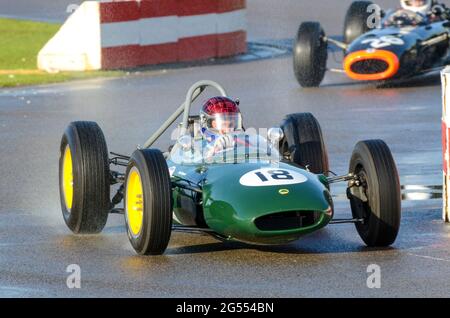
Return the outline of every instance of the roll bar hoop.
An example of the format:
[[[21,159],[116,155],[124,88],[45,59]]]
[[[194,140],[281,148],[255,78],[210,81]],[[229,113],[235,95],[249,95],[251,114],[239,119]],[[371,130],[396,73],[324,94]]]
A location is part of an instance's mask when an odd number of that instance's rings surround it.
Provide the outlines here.
[[[170,116],[150,138],[144,143],[143,148],[147,148],[151,147],[154,143],[175,121],[183,112],[182,133],[183,134],[188,130],[188,124],[190,109],[192,104],[203,92],[207,87],[212,87],[218,90],[222,97],[227,97],[227,94],[224,88],[219,84],[213,81],[207,80],[203,80],[198,82],[191,86],[187,93],[185,102]]]

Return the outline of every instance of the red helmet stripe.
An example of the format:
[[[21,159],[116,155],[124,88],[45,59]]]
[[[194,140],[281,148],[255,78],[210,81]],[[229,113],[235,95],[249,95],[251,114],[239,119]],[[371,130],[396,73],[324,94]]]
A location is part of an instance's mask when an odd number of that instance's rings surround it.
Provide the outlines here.
[[[211,115],[219,113],[240,113],[239,107],[238,106],[236,102],[226,97],[214,97],[210,99],[204,104],[202,111],[207,114]]]

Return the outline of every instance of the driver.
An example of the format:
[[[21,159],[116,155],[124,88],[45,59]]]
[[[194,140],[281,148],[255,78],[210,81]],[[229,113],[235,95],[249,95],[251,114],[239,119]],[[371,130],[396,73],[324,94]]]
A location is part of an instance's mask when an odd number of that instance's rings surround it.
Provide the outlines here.
[[[426,16],[431,10],[432,4],[432,0],[400,0],[402,8],[406,10],[409,10],[418,13],[420,13]]]
[[[242,118],[239,106],[239,102],[226,97],[213,97],[206,101],[201,110],[200,114],[201,130],[204,140],[206,140],[209,154],[235,146],[234,145],[234,139],[231,133],[243,130],[242,125]]]
[[[430,22],[434,22],[448,19],[449,10],[444,4],[440,4],[436,1],[430,0],[400,0],[402,8],[413,12],[421,14],[429,19]]]

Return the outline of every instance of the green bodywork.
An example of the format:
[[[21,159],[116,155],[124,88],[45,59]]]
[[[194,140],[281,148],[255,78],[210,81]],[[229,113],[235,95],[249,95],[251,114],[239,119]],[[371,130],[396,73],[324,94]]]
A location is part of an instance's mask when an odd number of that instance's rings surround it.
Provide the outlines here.
[[[262,244],[282,244],[296,240],[303,235],[313,232],[327,225],[332,218],[332,202],[328,187],[327,178],[323,175],[316,175],[289,163],[279,162],[274,165],[267,161],[260,161],[256,162],[186,165],[176,164],[168,159],[168,166],[171,171],[172,181],[175,185],[173,193],[174,211],[174,218],[184,225],[199,226],[206,226],[213,230],[220,236],[226,239]],[[315,213],[314,223],[299,227],[281,230],[261,230],[254,224],[257,218],[280,212],[290,211],[303,211],[303,213]],[[283,169],[297,173],[305,177],[300,183],[276,185],[252,186],[244,185],[240,182],[241,178],[248,173],[262,168]],[[196,192],[176,185],[182,180],[191,186],[196,184],[202,192]]]

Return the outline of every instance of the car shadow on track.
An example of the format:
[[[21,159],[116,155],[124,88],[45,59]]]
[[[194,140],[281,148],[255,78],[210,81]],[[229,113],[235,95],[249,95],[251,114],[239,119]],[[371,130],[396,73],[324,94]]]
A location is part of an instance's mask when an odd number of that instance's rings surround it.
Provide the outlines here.
[[[418,87],[441,86],[441,78],[439,72],[434,72],[427,74],[418,76],[405,80],[390,82],[388,82],[377,85],[377,88],[383,89],[386,88],[407,88]]]
[[[164,255],[190,255],[224,253],[242,250],[242,257],[246,257],[249,252],[258,252],[272,254],[299,255],[341,254],[358,253],[371,253],[379,251],[400,251],[421,248],[428,248],[440,242],[443,236],[447,235],[445,224],[441,223],[441,209],[424,210],[406,209],[403,213],[399,236],[392,247],[367,247],[359,237],[357,232],[353,225],[349,224],[337,225],[329,225],[334,228],[325,228],[305,236],[291,243],[282,245],[258,245],[232,241],[221,241],[208,234],[173,233],[166,251]],[[106,227],[102,235],[84,235],[80,236],[64,235],[57,244],[69,250],[76,249],[95,249],[105,245],[116,244],[110,240],[120,234],[125,241],[126,229],[124,225],[113,224]]]
[[[348,81],[338,82],[334,82],[322,84],[319,88],[327,88],[350,87],[354,87],[364,85],[365,88],[383,89],[402,88],[426,87],[437,86],[441,86],[441,80],[439,71],[427,74],[417,76],[409,79],[392,81],[380,82]],[[311,88],[314,89],[319,89],[317,88]]]
[[[169,255],[192,254],[197,254],[221,252],[237,250],[252,250],[267,253],[294,254],[292,255],[311,254],[346,253],[354,253],[381,251],[397,250],[393,247],[373,248],[365,246],[363,242],[351,241],[342,238],[338,238],[325,229],[315,233],[311,234],[292,243],[281,245],[256,245],[247,243],[227,241],[223,242],[213,242],[203,243],[201,241],[194,245],[173,247],[169,247],[165,254]]]
[[[170,244],[166,254],[170,255],[211,253],[231,251],[235,250],[258,251],[263,253],[280,254],[301,255],[367,253],[371,253],[380,251],[389,252],[403,251],[413,249],[427,249],[441,242],[443,237],[447,237],[447,226],[441,222],[441,209],[426,210],[418,209],[404,209],[399,235],[392,247],[367,247],[361,239],[353,225],[349,224],[335,225],[331,228],[325,228],[305,236],[291,243],[283,245],[258,245],[229,241],[217,241],[209,235],[194,235],[180,233],[172,236]]]

